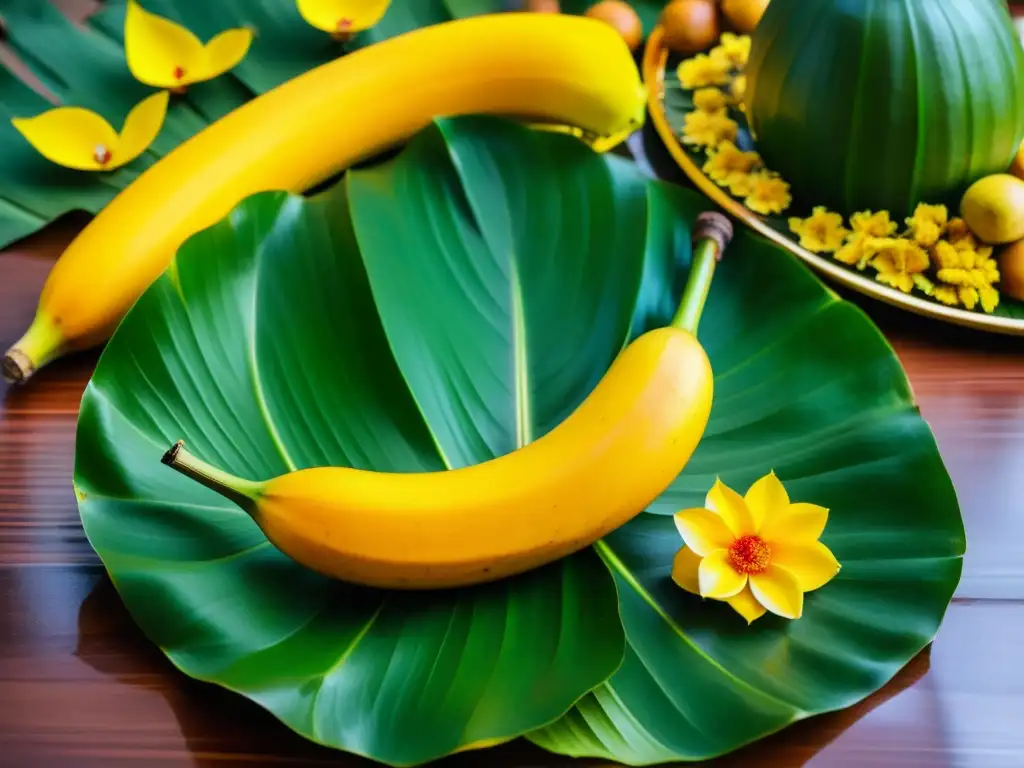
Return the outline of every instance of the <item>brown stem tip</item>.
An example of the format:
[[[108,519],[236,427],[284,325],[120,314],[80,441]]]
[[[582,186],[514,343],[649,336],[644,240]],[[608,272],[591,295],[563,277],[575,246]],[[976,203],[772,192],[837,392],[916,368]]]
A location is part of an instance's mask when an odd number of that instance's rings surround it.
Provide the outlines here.
[[[726,248],[733,237],[734,231],[731,221],[723,214],[712,211],[707,211],[702,213],[697,217],[694,232],[694,241],[698,242],[704,239],[711,239],[717,244],[716,260],[720,261]]]
[[[21,384],[31,377],[34,372],[34,366],[29,358],[24,353],[17,349],[9,350],[3,359],[2,371],[4,379],[10,383]]]
[[[184,440],[177,440],[171,448],[167,450],[161,459],[162,463],[169,466],[173,466],[176,462],[179,454],[184,445]]]

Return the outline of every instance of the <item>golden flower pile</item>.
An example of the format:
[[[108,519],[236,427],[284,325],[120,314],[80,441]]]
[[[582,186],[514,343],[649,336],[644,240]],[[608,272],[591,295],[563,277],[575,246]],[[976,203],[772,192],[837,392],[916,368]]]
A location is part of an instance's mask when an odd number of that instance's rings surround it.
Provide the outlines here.
[[[677,72],[682,88],[691,90],[695,109],[686,115],[682,129],[682,142],[705,153],[704,173],[755,212],[765,215],[783,213],[790,205],[792,200],[788,184],[775,173],[767,169],[756,152],[742,151],[736,145],[740,124],[729,116],[730,107],[741,110],[746,81],[741,69],[746,65],[751,45],[751,37],[724,33],[719,44],[706,54],[699,54],[680,63]]]
[[[960,218],[951,218],[945,206],[919,204],[902,231],[887,211],[864,211],[853,214],[848,222],[839,214],[817,205],[808,218],[789,217],[789,228],[804,249],[819,254],[830,254],[838,261],[860,271],[871,270],[876,280],[909,295],[916,291],[946,305],[992,313],[999,304],[999,270],[991,248],[978,243]],[[739,149],[740,123],[730,115],[730,109],[742,112],[746,78],[743,73],[751,48],[751,37],[724,33],[715,48],[682,61],[676,70],[682,89],[692,92],[694,109],[683,117],[682,143],[705,154],[702,173],[753,211],[763,215],[782,214],[792,203],[789,184],[767,168],[757,152]]]
[[[818,205],[809,218],[789,218],[789,229],[798,236],[801,247],[818,254],[830,253],[838,261],[862,271],[872,268],[876,280],[908,294],[916,290],[948,306],[962,306],[969,310],[978,308],[987,313],[993,312],[999,303],[999,292],[994,286],[1001,278],[991,248],[978,243],[961,219],[949,217],[947,208],[942,205],[919,204],[901,232],[887,211],[853,213],[847,229],[842,216]]]

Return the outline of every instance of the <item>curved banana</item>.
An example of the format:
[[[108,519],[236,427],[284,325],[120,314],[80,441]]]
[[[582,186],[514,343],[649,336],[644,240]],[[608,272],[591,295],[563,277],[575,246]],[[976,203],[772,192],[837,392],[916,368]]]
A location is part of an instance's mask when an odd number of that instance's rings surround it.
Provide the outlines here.
[[[593,391],[564,422],[531,444],[488,462],[450,471],[415,473],[387,473],[332,467],[297,470],[261,483],[233,477],[188,453],[179,440],[163,457],[163,462],[239,504],[249,514],[274,546],[304,566],[334,578],[378,587],[413,589],[451,587],[491,581],[538,567],[584,548],[642,512],[680,473],[703,435],[712,405],[713,377],[710,363],[695,333],[717,257],[731,236],[731,225],[721,214],[704,214],[700,238],[683,301],[673,325],[643,333],[620,353]]]
[[[380,42],[313,69],[250,101],[186,141],[138,177],[85,227],[56,263],[44,287],[34,321],[24,336],[8,351],[3,364],[5,378],[21,382],[59,355],[105,342],[137,297],[166,269],[178,247],[192,234],[217,222],[246,196],[265,190],[301,192],[415,134],[436,117],[463,114],[495,114],[572,130],[601,152],[617,144],[644,122],[645,94],[635,62],[621,37],[608,24],[581,16],[501,12],[427,27]]]

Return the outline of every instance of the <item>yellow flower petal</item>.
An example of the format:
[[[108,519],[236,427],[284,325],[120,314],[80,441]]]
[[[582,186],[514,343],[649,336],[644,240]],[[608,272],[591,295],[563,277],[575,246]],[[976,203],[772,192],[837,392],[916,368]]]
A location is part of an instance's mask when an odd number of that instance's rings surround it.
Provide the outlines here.
[[[809,544],[794,544],[774,542],[771,546],[771,564],[781,568],[795,576],[802,591],[806,592],[818,589],[832,579],[839,571],[841,566],[828,548],[820,542],[815,541]]]
[[[774,550],[775,542],[804,543],[815,541],[820,537],[827,523],[829,511],[824,507],[807,503],[794,503],[777,514],[768,516],[760,528],[759,534]]]
[[[777,517],[786,513],[790,504],[787,492],[773,471],[757,480],[748,490],[744,498],[746,504],[754,519],[755,529],[759,532],[767,519]]]
[[[384,15],[390,4],[390,0],[297,0],[298,11],[308,24],[329,33],[355,33],[369,28],[377,24]]]
[[[738,593],[727,600],[730,606],[746,620],[748,625],[762,616],[766,613],[765,607],[761,605],[754,596],[750,588],[749,583]]]
[[[728,547],[734,539],[722,518],[710,510],[701,508],[693,508],[678,512],[673,516],[676,526],[686,545],[699,556],[704,557],[717,550]]]
[[[743,497],[717,479],[714,485],[708,493],[706,499],[706,505],[709,510],[717,513],[728,528],[734,538],[755,533],[757,529],[754,518]],[[704,552],[705,556],[710,553]]]
[[[701,560],[698,571],[698,577],[700,593],[702,597],[717,599],[723,599],[731,597],[740,592],[747,584],[747,576],[738,572],[730,565],[728,549],[718,549]]]
[[[30,118],[13,119],[12,123],[38,152],[51,161],[63,166],[79,170],[100,170],[110,167],[110,162],[102,163],[97,156],[107,152],[112,154],[118,139],[115,131],[106,120],[94,112],[78,107],[59,107]]]
[[[148,97],[136,105],[126,117],[122,131],[113,152],[113,157],[108,167],[117,167],[130,162],[142,154],[158,135],[163,124],[169,100],[169,92],[161,91]]]
[[[674,559],[672,573],[672,580],[683,589],[694,594],[700,595],[698,571],[702,558],[686,545],[679,550]]]
[[[162,88],[176,88],[192,82],[197,73],[205,69],[206,61],[202,42],[188,29],[170,20],[147,11],[140,6],[136,0],[129,0],[126,13],[124,33],[127,64],[134,77],[145,84]]]
[[[770,565],[764,572],[750,576],[749,582],[752,593],[759,603],[774,614],[790,619],[798,619],[802,616],[803,604],[803,593],[795,576],[781,567]]]
[[[205,48],[205,67],[201,79],[211,79],[228,71],[237,65],[247,54],[253,38],[252,32],[248,29],[239,28],[224,31],[210,39]]]

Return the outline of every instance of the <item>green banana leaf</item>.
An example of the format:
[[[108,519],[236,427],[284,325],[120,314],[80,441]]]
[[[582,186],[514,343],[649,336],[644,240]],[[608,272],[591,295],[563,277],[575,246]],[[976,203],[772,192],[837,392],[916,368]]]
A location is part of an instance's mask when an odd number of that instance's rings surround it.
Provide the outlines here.
[[[521,735],[552,751],[637,764],[720,755],[807,716],[850,705],[878,689],[933,638],[959,578],[965,537],[953,489],[895,356],[866,316],[825,289],[797,259],[741,228],[718,269],[699,334],[716,371],[716,399],[706,435],[685,471],[647,511],[596,546],[534,572],[484,587],[428,593],[382,592],[325,580],[278,553],[242,511],[160,464],[161,452],[180,437],[199,456],[245,478],[265,478],[296,467],[330,464],[403,471],[463,466],[501,455],[549,431],[588,394],[627,340],[670,319],[688,270],[691,222],[710,203],[695,193],[654,180],[623,158],[595,154],[577,140],[491,117],[438,120],[391,159],[351,171],[334,187],[312,199],[267,192],[246,200],[227,219],[187,241],[170,269],[139,299],[106,347],[82,401],[74,478],[85,531],[137,623],[183,672],[249,696],[306,738],[395,765],[415,764],[461,749],[486,746]],[[740,491],[773,468],[795,498],[832,509],[823,539],[844,565],[836,579],[806,598],[804,618],[791,622],[768,615],[749,627],[727,605],[686,594],[667,577],[680,540],[669,514],[699,504],[717,476]]]
[[[209,3],[190,0],[141,0],[146,9],[181,23],[205,40],[226,29],[245,26],[255,30],[254,41],[245,59],[228,74],[190,88],[185,95],[173,97],[163,128],[153,145],[139,159],[115,171],[100,173],[67,169],[43,159],[11,124],[11,118],[35,116],[55,106],[0,64],[0,249],[40,229],[69,211],[82,210],[94,214],[151,164],[215,120],[249,100],[291,78],[351,51],[420,27],[469,16],[522,8],[521,0],[394,0],[380,23],[343,45],[306,23],[298,13],[295,0],[218,0]],[[2,10],[8,47],[59,103],[93,109],[119,129],[131,107],[156,90],[134,80],[124,59],[123,32],[126,0],[110,0],[82,26],[73,24],[48,0],[6,0]],[[636,0],[635,4],[649,32],[662,3],[658,0]],[[565,4],[565,12],[583,13],[590,4],[571,0]]]
[[[680,140],[680,145],[699,168],[703,166],[707,155],[700,149],[681,143],[685,115],[694,110],[692,92],[684,89],[680,83],[676,70],[683,57],[677,54],[671,54],[665,67],[663,98],[665,116]],[[766,224],[794,242],[798,240],[790,230],[788,222],[789,216],[805,217],[810,215],[815,201],[801,199],[797,190],[793,190],[794,198],[792,207],[781,215],[762,216]],[[729,106],[728,116],[738,124],[738,133],[735,143],[742,151],[756,151],[756,146],[748,126],[744,113],[734,106]],[[1003,294],[992,315],[1009,318],[1024,319],[1024,301],[1020,301]]]

